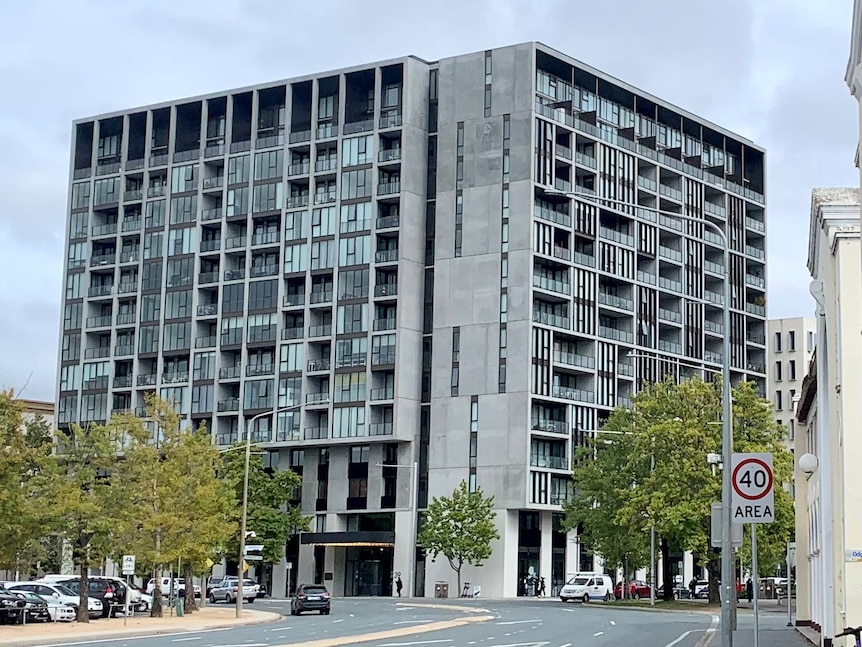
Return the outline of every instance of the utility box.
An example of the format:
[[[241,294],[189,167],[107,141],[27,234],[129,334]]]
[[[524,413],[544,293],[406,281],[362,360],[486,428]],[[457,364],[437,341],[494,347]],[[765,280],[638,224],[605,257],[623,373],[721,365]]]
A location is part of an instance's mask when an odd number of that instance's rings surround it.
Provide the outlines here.
[[[447,582],[439,581],[435,583],[435,598],[448,598],[448,592],[449,586]]]

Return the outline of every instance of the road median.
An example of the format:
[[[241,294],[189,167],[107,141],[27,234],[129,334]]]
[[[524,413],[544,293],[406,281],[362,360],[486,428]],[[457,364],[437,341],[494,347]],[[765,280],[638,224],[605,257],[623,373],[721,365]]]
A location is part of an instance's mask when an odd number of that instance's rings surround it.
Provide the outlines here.
[[[84,623],[54,623],[18,625],[4,625],[0,643],[4,647],[31,647],[78,641],[99,640],[139,636],[154,636],[218,630],[277,621],[283,617],[279,613],[244,609],[242,618],[235,618],[235,607],[213,607],[209,606],[181,617],[166,615],[159,619],[141,615],[125,618],[107,618]]]

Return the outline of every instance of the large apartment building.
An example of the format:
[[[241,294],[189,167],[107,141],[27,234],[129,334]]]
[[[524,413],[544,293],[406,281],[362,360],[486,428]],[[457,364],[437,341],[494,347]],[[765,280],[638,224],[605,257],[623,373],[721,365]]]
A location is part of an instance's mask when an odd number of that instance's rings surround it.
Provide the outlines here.
[[[795,407],[802,393],[802,382],[805,377],[814,352],[816,341],[816,323],[814,319],[805,317],[770,319],[767,324],[767,337],[769,345],[767,351],[767,364],[769,372],[767,376],[768,396],[773,404],[775,421],[787,429],[787,447],[792,450],[796,433]]]
[[[765,393],[765,242],[764,151],[755,144],[536,42],[427,62],[413,56],[82,119],[74,123],[58,409],[58,424],[100,422],[119,410],[142,411],[147,392],[171,398],[192,423],[206,423],[219,447],[252,435],[274,467],[296,469],[304,478],[300,504],[313,519],[311,531],[287,546],[285,561],[271,570],[273,591],[283,593],[291,581],[325,580],[336,595],[391,595],[393,575],[400,573],[406,592],[422,595],[455,578],[445,561],[432,562],[415,548],[416,516],[432,497],[450,493],[463,480],[495,497],[500,538],[483,569],[464,568],[464,579],[481,584],[485,595],[517,596],[530,569],[546,578],[550,592],[572,572],[595,568],[594,559],[572,534],[560,530],[561,505],[569,495],[572,451],[618,406],[627,406],[641,381],[715,373],[729,360],[734,380],[755,380]],[[730,265],[723,265],[723,239],[704,223],[721,228],[730,244]],[[731,330],[722,328],[723,308],[731,308]],[[731,356],[722,357],[723,335],[730,335]]]

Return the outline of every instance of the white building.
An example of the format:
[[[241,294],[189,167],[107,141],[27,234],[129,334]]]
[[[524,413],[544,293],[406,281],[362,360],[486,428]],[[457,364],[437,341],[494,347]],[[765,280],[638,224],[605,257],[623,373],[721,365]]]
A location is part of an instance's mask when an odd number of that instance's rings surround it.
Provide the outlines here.
[[[798,625],[810,625],[821,633],[821,644],[830,645],[836,631],[846,626],[862,624],[862,564],[846,557],[851,552],[862,548],[862,492],[856,476],[862,455],[862,440],[856,430],[862,411],[860,404],[860,330],[862,323],[860,308],[860,237],[858,191],[853,189],[815,189],[812,196],[808,267],[814,280],[811,291],[818,303],[816,368],[805,382],[797,412],[799,422],[808,426],[796,436],[795,455],[812,454],[817,461],[797,461],[795,476],[796,488]]]
[[[774,406],[775,420],[787,429],[788,448],[793,452],[793,442],[796,432],[796,424],[794,412],[795,402],[801,394],[802,382],[814,351],[816,335],[816,324],[814,318],[798,318],[772,319],[768,321],[767,349],[767,393]]]

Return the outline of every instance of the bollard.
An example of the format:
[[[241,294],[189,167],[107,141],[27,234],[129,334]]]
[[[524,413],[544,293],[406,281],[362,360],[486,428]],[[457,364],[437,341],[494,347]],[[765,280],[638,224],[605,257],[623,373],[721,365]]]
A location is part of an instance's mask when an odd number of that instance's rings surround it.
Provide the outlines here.
[[[178,597],[175,601],[175,605],[177,617],[184,617],[184,597]]]

